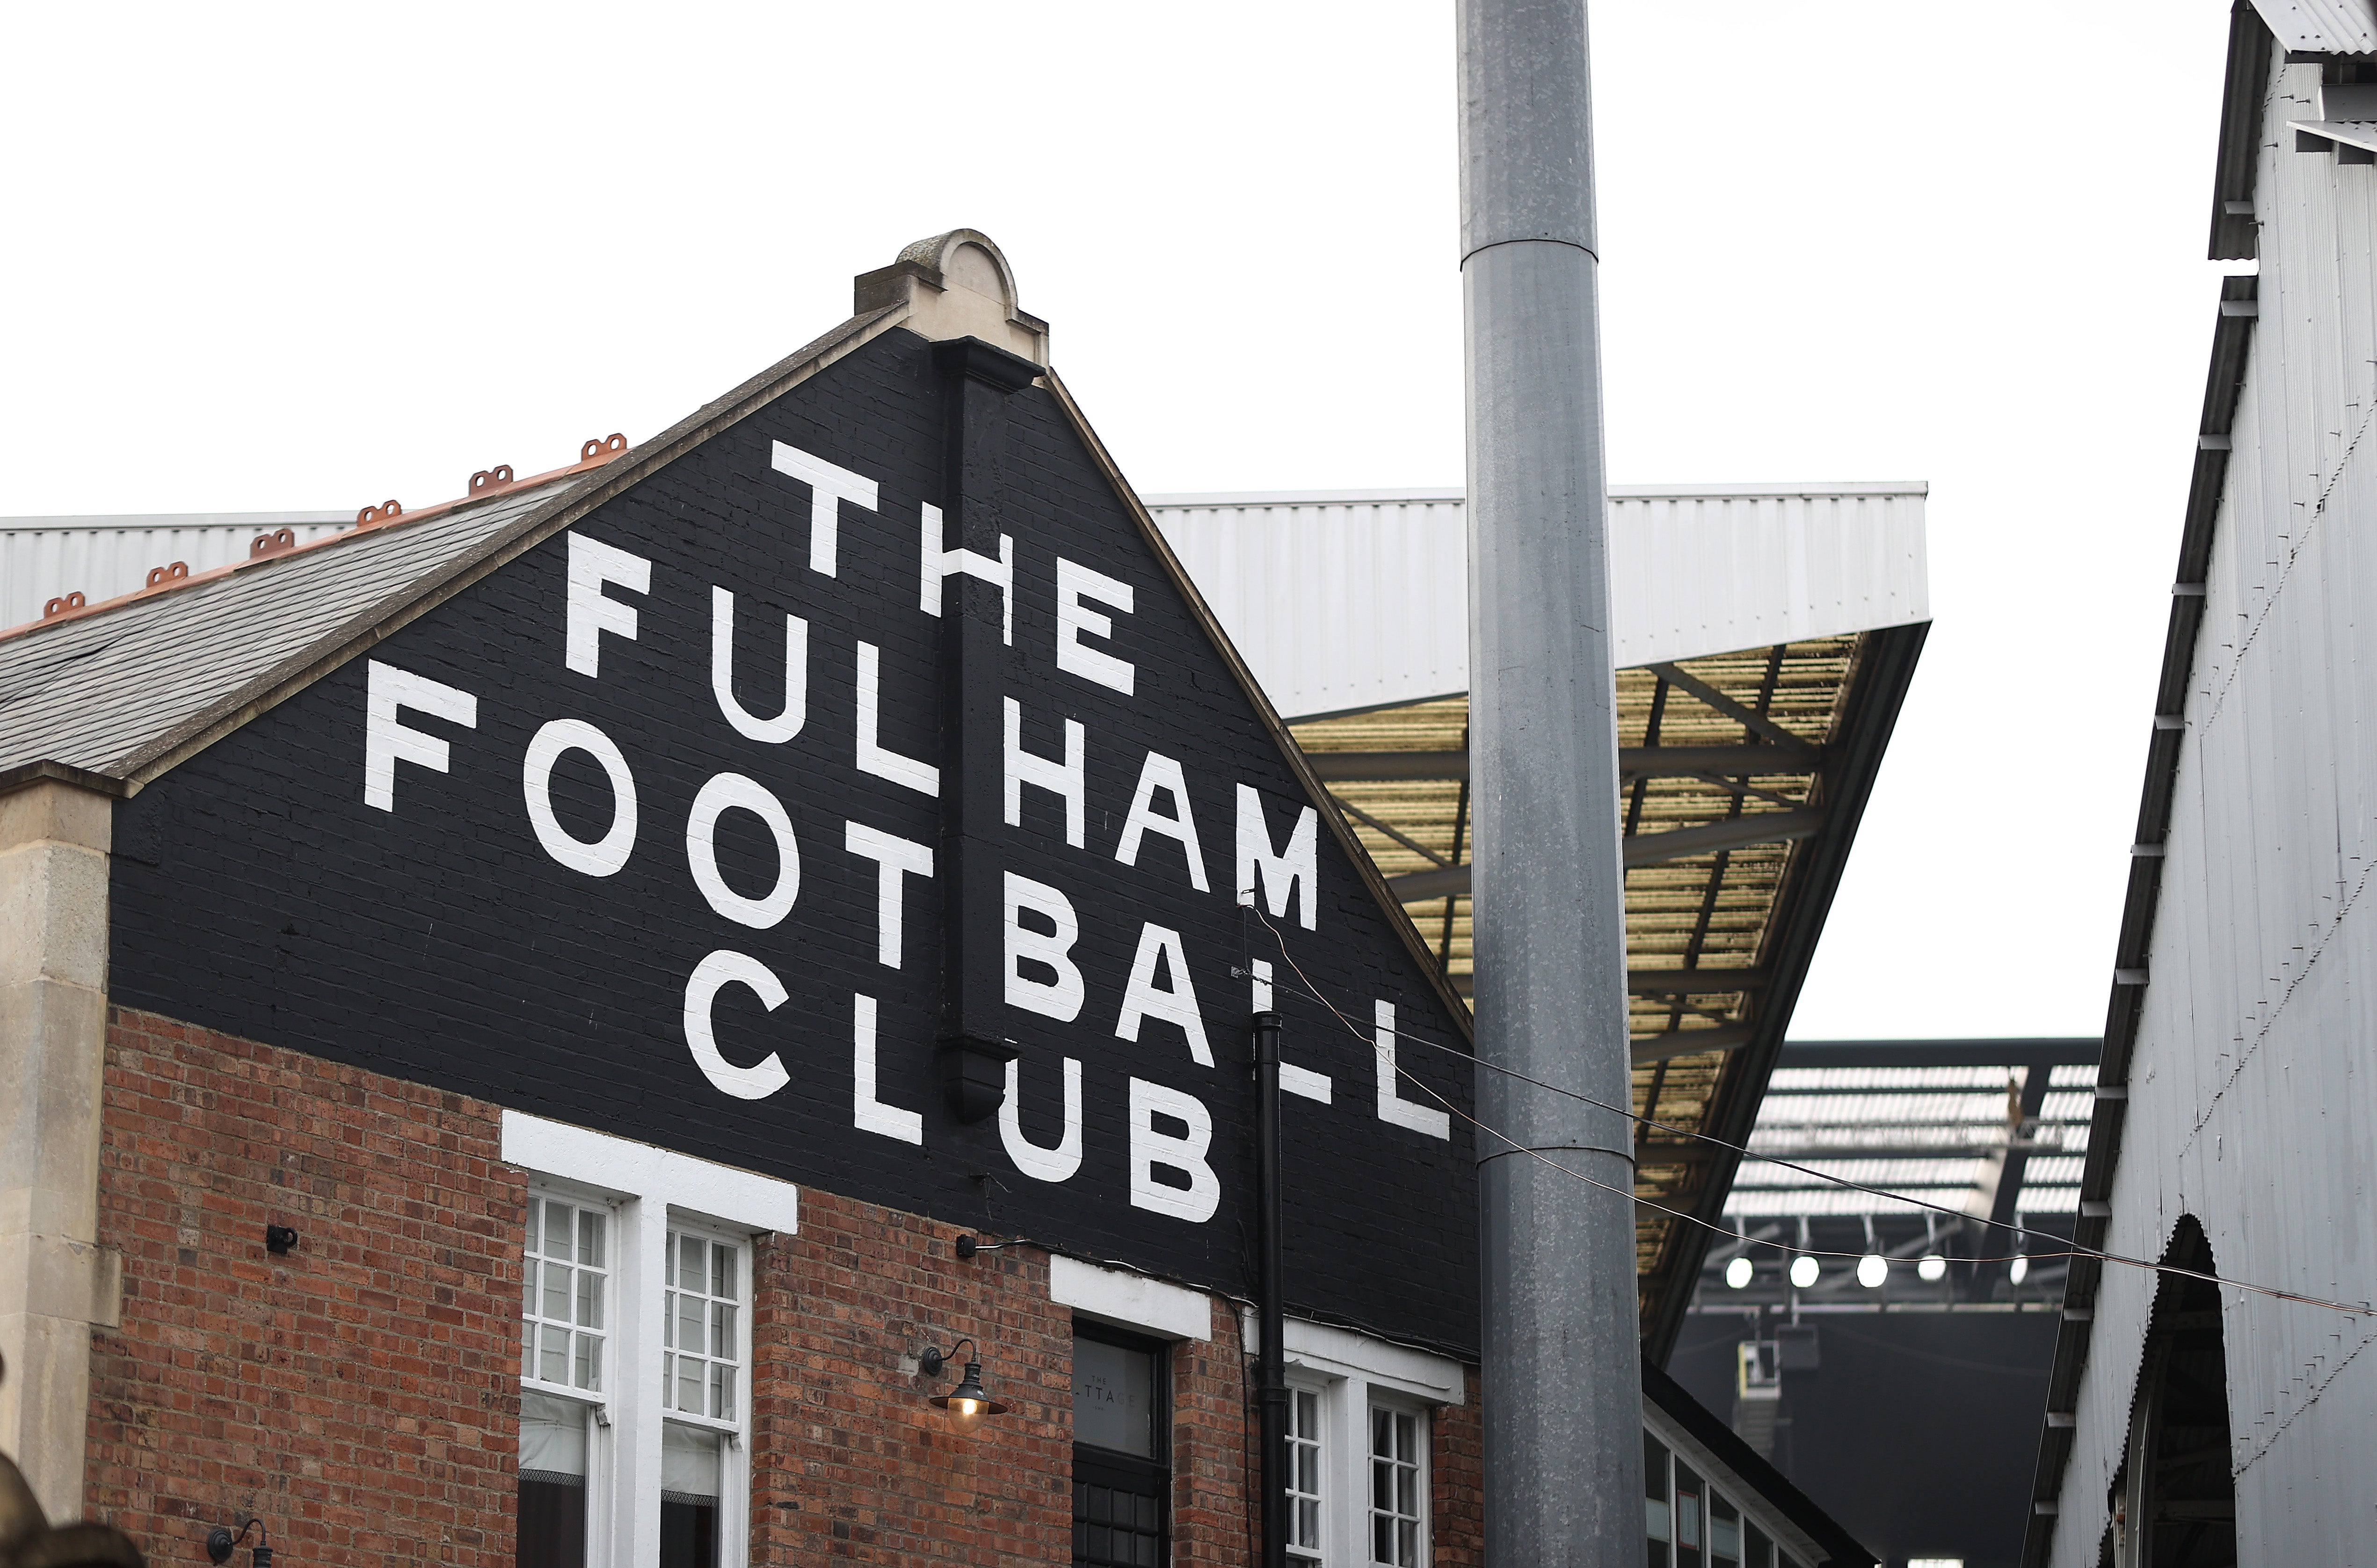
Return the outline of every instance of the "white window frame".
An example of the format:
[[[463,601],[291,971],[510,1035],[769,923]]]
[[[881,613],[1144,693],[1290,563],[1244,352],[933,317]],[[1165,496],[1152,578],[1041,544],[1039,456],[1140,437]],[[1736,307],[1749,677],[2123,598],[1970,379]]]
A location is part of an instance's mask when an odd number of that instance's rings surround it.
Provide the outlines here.
[[[609,1222],[606,1248],[603,1346],[605,1359],[601,1389],[589,1391],[568,1383],[556,1383],[531,1375],[525,1311],[521,1320],[522,1359],[520,1382],[521,1390],[561,1399],[579,1406],[587,1422],[585,1493],[587,1509],[586,1554],[589,1566],[610,1561],[608,1530],[614,1514],[610,1505],[615,1473],[613,1407],[621,1373],[620,1339],[621,1295],[618,1286],[622,1228],[620,1203],[615,1196],[575,1183],[532,1174],[526,1195],[531,1205],[552,1200],[607,1215]],[[517,1234],[524,1244],[527,1228],[524,1223]]]
[[[1666,1515],[1668,1523],[1671,1563],[1675,1561],[1676,1538],[1674,1466],[1678,1460],[1690,1466],[1702,1479],[1701,1510],[1702,1564],[1710,1562],[1711,1521],[1707,1501],[1712,1491],[1721,1492],[1737,1510],[1743,1525],[1753,1526],[1778,1549],[1777,1568],[1795,1568],[1825,1561],[1826,1551],[1782,1514],[1721,1461],[1646,1402],[1643,1426],[1669,1453]]]
[[[757,1371],[750,1354],[757,1239],[770,1233],[796,1234],[799,1191],[792,1184],[508,1109],[503,1115],[503,1158],[530,1174],[530,1190],[589,1206],[602,1199],[613,1212],[605,1334],[611,1359],[599,1405],[584,1392],[522,1379],[522,1386],[591,1403],[596,1425],[588,1453],[588,1568],[649,1568],[659,1557],[663,1421],[685,1416],[662,1410],[658,1391],[664,1291],[663,1253],[670,1230],[687,1231],[740,1246],[743,1302],[738,1317],[743,1384],[738,1428],[722,1458],[718,1568],[747,1568],[749,1539],[750,1411]],[[723,1431],[724,1424],[704,1418],[694,1424]]]
[[[662,1425],[674,1424],[715,1434],[723,1440],[717,1528],[720,1544],[719,1568],[744,1568],[749,1536],[749,1423],[752,1400],[751,1321],[756,1287],[752,1268],[755,1252],[748,1231],[740,1235],[690,1216],[671,1206],[663,1238],[687,1235],[732,1248],[736,1255],[738,1287],[735,1358],[740,1385],[734,1420],[693,1414],[663,1404],[659,1413]],[[656,1383],[667,1335],[664,1329],[651,1335],[640,1371]],[[660,1306],[654,1323],[665,1312],[666,1271],[663,1258]]]
[[[1391,1568],[1375,1556],[1373,1528],[1377,1512],[1372,1501],[1371,1416],[1380,1411],[1409,1418],[1415,1422],[1415,1495],[1418,1501],[1417,1535],[1414,1563],[1407,1568],[1425,1568],[1432,1562],[1431,1413],[1427,1406],[1403,1394],[1372,1386],[1364,1406],[1359,1446],[1364,1485],[1358,1502],[1362,1524],[1361,1552],[1356,1561],[1360,1568]]]
[[[1465,1380],[1462,1365],[1454,1360],[1347,1330],[1290,1318],[1284,1323],[1283,1348],[1289,1385],[1321,1394],[1322,1490],[1321,1568],[1371,1568],[1369,1412],[1374,1405],[1415,1418],[1421,1504],[1419,1560],[1424,1565],[1433,1560],[1432,1417],[1435,1406],[1465,1403]],[[1241,1310],[1241,1331],[1248,1356],[1260,1353],[1260,1335],[1252,1311]]]
[[[1343,1442],[1337,1440],[1339,1387],[1344,1380],[1321,1377],[1299,1367],[1289,1371],[1286,1382],[1292,1395],[1300,1393],[1315,1396],[1319,1463],[1319,1544],[1310,1551],[1295,1545],[1292,1520],[1288,1555],[1292,1562],[1327,1566],[1340,1550],[1341,1526],[1335,1515],[1343,1489],[1342,1466],[1332,1464]]]

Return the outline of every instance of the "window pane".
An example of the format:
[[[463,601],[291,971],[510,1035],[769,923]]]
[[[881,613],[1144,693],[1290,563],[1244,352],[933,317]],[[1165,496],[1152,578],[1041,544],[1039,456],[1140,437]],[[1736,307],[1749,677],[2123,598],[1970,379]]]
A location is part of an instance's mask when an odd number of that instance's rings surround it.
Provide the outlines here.
[[[598,1267],[603,1266],[603,1215],[592,1211],[581,1210],[579,1214],[579,1262],[586,1266]]]
[[[677,1348],[698,1354],[706,1350],[703,1303],[699,1298],[689,1294],[682,1294],[679,1298]]]
[[[675,1406],[680,1409],[698,1414],[704,1410],[702,1363],[696,1359],[681,1355],[678,1359],[678,1390]]]
[[[570,1259],[572,1226],[568,1205],[555,1202],[548,1202],[545,1206],[546,1255],[565,1262]]]
[[[539,1295],[539,1264],[532,1258],[525,1264],[523,1281],[523,1313],[529,1316],[536,1316]]]
[[[737,1264],[735,1250],[721,1244],[713,1249],[713,1281],[711,1294],[731,1300],[738,1297],[736,1286]]]
[[[574,1336],[575,1360],[575,1385],[589,1390],[599,1390],[600,1356],[601,1341],[593,1336],[580,1334]]]
[[[1646,1432],[1643,1437],[1645,1491],[1646,1497],[1665,1502],[1668,1496],[1667,1480],[1668,1451],[1659,1441]]]
[[[568,1380],[568,1332],[547,1324],[541,1329],[542,1338],[538,1375],[545,1381],[566,1384]]]
[[[528,1392],[522,1395],[520,1431],[520,1487],[516,1558],[519,1568],[583,1568],[585,1549],[587,1409],[570,1401]]]
[[[681,1249],[677,1286],[682,1289],[700,1292],[708,1276],[706,1252],[708,1244],[697,1237],[680,1236],[679,1240]]]
[[[578,1292],[578,1308],[577,1322],[580,1326],[598,1329],[603,1326],[603,1277],[590,1271],[580,1271],[577,1277]]]
[[[571,1269],[553,1264],[543,1266],[544,1290],[541,1316],[567,1323],[571,1316],[570,1302]]]
[[[735,1306],[721,1302],[712,1304],[711,1355],[730,1361],[737,1359],[736,1333],[736,1310]]]
[[[1075,1441],[1144,1457],[1153,1457],[1154,1358],[1151,1353],[1078,1337],[1074,1343],[1074,1408]]]

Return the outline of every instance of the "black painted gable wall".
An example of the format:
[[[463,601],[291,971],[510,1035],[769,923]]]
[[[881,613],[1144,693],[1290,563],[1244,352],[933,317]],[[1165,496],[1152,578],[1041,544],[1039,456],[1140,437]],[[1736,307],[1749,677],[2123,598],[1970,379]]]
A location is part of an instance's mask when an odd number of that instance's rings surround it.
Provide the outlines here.
[[[567,667],[571,534],[559,533],[119,805],[111,990],[115,1001],[789,1179],[1249,1295],[1253,1240],[1248,958],[1273,963],[1292,1062],[1331,1077],[1331,1103],[1287,1099],[1289,1294],[1293,1309],[1460,1351],[1476,1344],[1472,1143],[1457,1113],[1441,1138],[1416,1125],[1440,1107],[1407,1080],[1383,1114],[1371,1029],[1378,1002],[1393,1006],[1401,1067],[1466,1111],[1470,1085],[1455,1024],[1323,823],[1317,824],[1315,921],[1249,919],[1236,904],[1239,785],[1257,791],[1273,850],[1311,807],[1252,706],[1051,394],[1031,387],[1009,398],[997,525],[1014,538],[1013,644],[997,650],[995,688],[1020,705],[1024,750],[1061,758],[1068,718],[1085,731],[1085,844],[1070,847],[1058,796],[1024,787],[1021,822],[983,841],[997,869],[1061,892],[1078,916],[1081,1009],[1069,1023],[1005,1001],[990,1011],[1021,1054],[1020,1134],[1044,1150],[1063,1147],[1063,1061],[1081,1064],[1081,1161],[1065,1180],[1037,1179],[1009,1154],[997,1117],[962,1123],[945,1098],[934,1047],[943,1025],[939,877],[904,877],[899,968],[883,963],[878,861],[850,851],[852,823],[945,853],[938,799],[857,767],[859,644],[879,651],[879,745],[915,762],[941,763],[941,618],[920,608],[923,506],[944,504],[946,382],[926,341],[902,329],[876,340],[593,512],[570,532],[651,562],[648,592],[611,582],[603,600],[634,610],[634,635],[599,631],[596,675]],[[594,726],[632,774],[637,830],[624,866],[601,877],[556,861],[532,827],[522,769],[533,737],[557,720]],[[796,844],[798,892],[779,924],[730,920],[695,885],[687,827],[698,796],[721,774],[740,775],[780,802]],[[401,753],[387,772],[387,810],[365,800],[367,712],[375,664],[475,698],[474,725],[408,705],[394,722],[448,748],[445,772]],[[747,739],[724,718],[711,682],[713,589],[735,594],[734,691],[752,715],[782,709],[787,615],[806,622],[806,718],[782,744]],[[1130,695],[1057,664],[1058,557],[1130,586],[1132,609],[1093,602],[1113,630],[1079,642],[1132,665]],[[1201,1066],[1180,1025],[1156,1015],[1117,1038],[1128,977],[1152,927],[1177,934],[1213,1064]],[[1132,866],[1116,856],[1151,750],[1179,764],[1210,891],[1197,892],[1177,837],[1146,830]],[[784,1083],[758,1098],[721,1091],[687,1046],[687,981],[718,953],[735,976],[762,966],[783,988],[779,1008],[732,978],[708,1008],[727,1076],[756,1094],[771,1054]],[[833,576],[811,564],[812,487],[775,465],[778,442],[876,482],[877,507],[840,506]],[[1200,1220],[1191,1162],[1149,1165],[1158,1207],[1131,1201],[1133,1081],[1147,1150],[1190,1135],[1177,1095],[1210,1115],[1216,1199]],[[615,824],[610,777],[588,750],[564,749],[549,773],[553,820],[574,841],[599,842]],[[733,894],[763,898],[785,869],[760,815],[728,808],[713,832],[718,873]],[[859,998],[875,999],[878,1113],[859,1107]],[[1362,1035],[1298,994],[1272,934]],[[1166,960],[1149,977],[1160,991],[1182,987]],[[1153,790],[1150,814],[1169,819],[1178,803]]]

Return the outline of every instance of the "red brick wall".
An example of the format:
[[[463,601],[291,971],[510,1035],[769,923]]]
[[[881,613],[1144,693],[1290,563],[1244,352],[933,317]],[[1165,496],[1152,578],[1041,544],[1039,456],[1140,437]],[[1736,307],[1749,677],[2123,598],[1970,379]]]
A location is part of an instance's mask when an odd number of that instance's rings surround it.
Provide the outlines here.
[[[131,1532],[155,1564],[201,1562],[205,1531],[246,1511],[263,1514],[292,1568],[412,1568],[424,1562],[511,1568],[513,1546],[520,1255],[526,1179],[500,1162],[500,1112],[487,1103],[120,1009],[110,1019],[100,1240],[124,1252],[124,1326],[94,1333],[87,1506]],[[950,1246],[961,1227],[807,1189],[798,1234],[762,1245],[754,1268],[752,1562],[756,1568],[818,1562],[1062,1563],[1069,1559],[1071,1323],[1048,1299],[1046,1254],[1028,1248],[958,1262]],[[1173,1357],[1176,1562],[1234,1568],[1249,1564],[1252,1430],[1236,1312],[1216,1299],[1212,1341],[1178,1346]],[[1474,1402],[1439,1414],[1434,1437],[1435,1561],[1444,1568],[1475,1562],[1476,1437]],[[951,1384],[916,1375],[917,1349],[975,1336],[992,1394],[1014,1408],[962,1439],[924,1400]],[[286,1260],[264,1251],[266,1223],[293,1225],[304,1239]]]
[[[1242,1352],[1238,1315],[1226,1300],[1213,1300],[1212,1340],[1179,1344],[1173,1351],[1173,1534],[1176,1562],[1245,1565],[1254,1561],[1260,1526],[1250,1515],[1249,1502],[1259,1495],[1259,1437],[1250,1371]]]
[[[1474,1568],[1482,1562],[1482,1419],[1477,1367],[1465,1367],[1466,1405],[1438,1406],[1433,1415],[1430,1436],[1431,1558],[1435,1568]]]
[[[776,1238],[761,1252],[754,1322],[753,1563],[771,1566],[828,1561],[889,1564],[928,1561],[994,1565],[1069,1562],[1070,1536],[1071,1330],[1069,1311],[1049,1302],[1045,1254],[1034,1251],[994,1251],[960,1263],[950,1246],[962,1228],[807,1189],[802,1192],[799,1236]],[[987,1391],[1012,1408],[962,1437],[925,1400],[953,1386],[955,1368],[928,1382],[916,1374],[916,1352],[929,1343],[946,1349],[961,1335],[979,1341]]]
[[[94,1332],[87,1492],[90,1510],[128,1530],[154,1564],[203,1562],[205,1532],[245,1511],[262,1514],[285,1563],[398,1568],[427,1562],[504,1568],[511,1563],[523,1179],[500,1165],[497,1113],[486,1104],[120,1009],[109,1019],[99,1240],[124,1252],[123,1327]],[[295,1227],[303,1239],[288,1258],[272,1258],[262,1244],[268,1221]]]

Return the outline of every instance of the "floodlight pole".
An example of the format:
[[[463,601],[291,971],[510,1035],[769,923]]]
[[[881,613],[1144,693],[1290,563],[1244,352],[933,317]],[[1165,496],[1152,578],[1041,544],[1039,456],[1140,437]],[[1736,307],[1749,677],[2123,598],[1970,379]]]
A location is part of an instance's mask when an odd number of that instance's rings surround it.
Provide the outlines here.
[[[1597,257],[1584,0],[1459,0],[1463,176],[1462,267],[1465,314],[1477,1052],[1481,1059],[1621,1106],[1630,1094],[1597,311]],[[1481,1119],[1516,1143],[1479,1134],[1486,1568],[1631,1568],[1642,1554],[1642,1415],[1629,1121],[1485,1071],[1475,1087]]]

